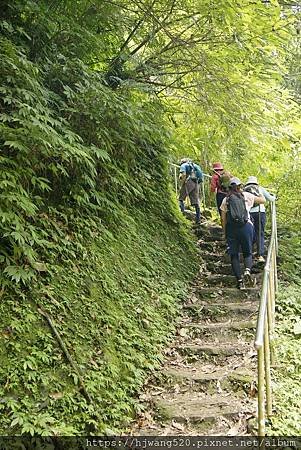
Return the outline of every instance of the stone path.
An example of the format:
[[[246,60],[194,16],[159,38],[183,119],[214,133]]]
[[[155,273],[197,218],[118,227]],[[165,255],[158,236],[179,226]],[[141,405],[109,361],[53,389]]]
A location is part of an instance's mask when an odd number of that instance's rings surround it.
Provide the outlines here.
[[[199,242],[201,258],[206,262],[201,263],[199,274],[185,305],[178,329],[178,334],[171,347],[167,349],[165,362],[146,387],[140,398],[146,409],[130,432],[136,435],[144,436],[151,435],[203,435],[214,436],[218,435],[229,436],[249,434],[248,420],[254,418],[256,411],[256,353],[253,346],[258,304],[261,273],[257,273],[258,287],[240,291],[235,288],[235,280],[231,275],[231,269],[222,239],[220,228],[212,226],[202,229]]]

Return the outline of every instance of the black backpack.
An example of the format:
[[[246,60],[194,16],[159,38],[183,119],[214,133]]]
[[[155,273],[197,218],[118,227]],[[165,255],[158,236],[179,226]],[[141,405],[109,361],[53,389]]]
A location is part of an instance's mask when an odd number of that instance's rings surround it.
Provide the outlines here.
[[[239,193],[233,193],[228,196],[226,201],[227,207],[227,222],[239,226],[245,225],[248,221],[248,215],[245,202],[245,199],[242,193],[238,192]]]

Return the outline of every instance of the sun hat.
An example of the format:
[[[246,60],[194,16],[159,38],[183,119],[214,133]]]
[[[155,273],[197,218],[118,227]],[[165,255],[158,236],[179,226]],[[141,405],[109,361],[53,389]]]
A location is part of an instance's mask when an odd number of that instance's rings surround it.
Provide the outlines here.
[[[246,182],[246,185],[251,184],[257,184],[257,185],[259,184],[257,178],[258,177],[253,176],[249,176],[249,177]]]
[[[213,163],[213,166],[212,166],[214,170],[223,170],[223,165],[219,162]]]
[[[229,185],[234,185],[238,186],[242,184],[240,180],[239,179],[239,178],[234,177],[230,179]]]

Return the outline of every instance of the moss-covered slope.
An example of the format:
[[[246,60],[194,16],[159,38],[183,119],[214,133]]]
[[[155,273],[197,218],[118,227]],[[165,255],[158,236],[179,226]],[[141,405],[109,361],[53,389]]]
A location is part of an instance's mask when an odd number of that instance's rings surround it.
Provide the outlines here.
[[[0,307],[2,340],[1,365],[1,434],[14,434],[22,432],[53,434],[75,434],[94,430],[99,432],[121,425],[127,417],[131,416],[135,408],[134,394],[144,381],[147,371],[156,365],[160,359],[160,349],[173,330],[180,300],[185,296],[187,283],[195,271],[195,259],[193,246],[178,223],[166,223],[158,216],[141,214],[134,210],[127,226],[111,234],[101,227],[94,230],[94,238],[82,239],[82,256],[64,263],[55,265],[52,269],[55,273],[50,283],[44,283],[42,279],[31,288],[19,291],[5,290],[2,295]],[[46,311],[54,324],[74,361],[81,369],[86,390],[91,398],[91,403],[85,398],[79,384],[78,375],[67,360],[47,321],[39,311],[39,307]]]

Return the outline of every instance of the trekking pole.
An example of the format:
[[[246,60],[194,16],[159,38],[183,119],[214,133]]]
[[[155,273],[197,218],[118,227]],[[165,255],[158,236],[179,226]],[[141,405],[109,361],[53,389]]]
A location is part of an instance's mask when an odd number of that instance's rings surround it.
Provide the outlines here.
[[[204,210],[206,207],[205,191],[204,183],[203,180],[201,183],[202,189],[203,205]]]
[[[258,228],[257,245],[257,255],[260,256],[261,256],[260,253],[260,248],[261,232],[261,215],[260,204],[259,206],[259,214],[258,221],[259,219]]]
[[[174,166],[174,173],[175,189],[176,195],[178,194],[178,190],[177,175],[177,168],[178,167]]]

